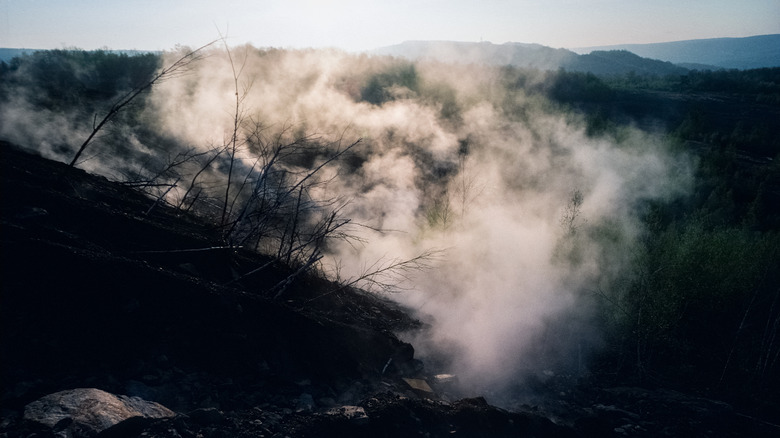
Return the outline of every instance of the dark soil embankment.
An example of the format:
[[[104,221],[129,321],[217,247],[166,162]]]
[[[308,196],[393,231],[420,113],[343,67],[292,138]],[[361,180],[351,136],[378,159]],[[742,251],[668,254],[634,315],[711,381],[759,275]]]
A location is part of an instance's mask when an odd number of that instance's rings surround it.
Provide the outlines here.
[[[241,276],[271,261],[267,257],[222,247],[219,230],[208,223],[161,205],[149,211],[154,199],[100,177],[2,145],[2,344],[2,382],[3,434],[24,437],[31,426],[20,419],[24,405],[46,394],[70,388],[91,387],[157,401],[180,413],[203,409],[218,409],[220,423],[207,426],[233,436],[239,432],[254,436],[331,430],[346,434],[354,424],[337,415],[317,416],[319,411],[353,405],[380,394],[382,403],[372,402],[373,412],[386,411],[405,393],[415,400],[407,410],[423,409],[420,400],[400,378],[417,376],[423,367],[413,357],[413,347],[396,339],[393,331],[413,327],[416,323],[391,302],[311,276],[298,279],[280,300],[262,294],[292,273],[294,269],[275,263],[257,275]],[[191,434],[206,426],[182,417],[153,434],[166,437],[169,429]],[[375,427],[394,414],[386,412],[371,420]],[[398,422],[397,433],[420,425]],[[453,416],[457,410],[440,408],[443,416]],[[477,410],[500,412],[486,405]]]
[[[222,247],[219,228],[160,204],[149,211],[155,200],[114,182],[2,145],[2,238],[2,299],[0,303],[0,409],[0,437],[52,436],[55,432],[22,419],[25,405],[45,395],[67,389],[88,387],[158,402],[179,414],[174,418],[155,421],[138,434],[155,437],[239,436],[681,436],[741,436],[775,431],[772,425],[762,425],[735,414],[728,405],[669,392],[631,388],[603,389],[587,386],[569,391],[549,383],[551,409],[526,406],[513,413],[493,407],[480,398],[453,401],[411,388],[402,378],[426,378],[424,366],[414,358],[413,347],[396,339],[394,332],[415,327],[417,323],[389,301],[311,276],[297,279],[279,300],[263,294],[292,273],[294,269],[277,263],[255,275],[241,276],[272,261],[264,256]]]

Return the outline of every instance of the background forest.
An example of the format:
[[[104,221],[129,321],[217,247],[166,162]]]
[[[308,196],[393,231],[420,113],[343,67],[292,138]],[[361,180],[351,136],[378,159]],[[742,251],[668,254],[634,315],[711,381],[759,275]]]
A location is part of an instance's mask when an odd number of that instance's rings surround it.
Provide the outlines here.
[[[0,139],[68,163],[82,144],[87,146],[75,165],[148,192],[152,198],[218,223],[227,245],[250,247],[304,270],[380,292],[408,288],[392,296],[439,329],[412,341],[426,359],[497,392],[501,381],[479,381],[481,375],[498,373],[495,363],[480,363],[481,357],[504,363],[514,376],[547,370],[637,385],[673,387],[776,411],[780,402],[780,145],[780,69],[695,71],[667,76],[629,74],[612,76],[506,67],[458,66],[318,51],[290,51],[210,47],[192,54],[185,48],[172,53],[127,55],[104,51],[56,50],[31,53],[0,64]],[[507,297],[498,292],[481,302],[455,287],[459,271],[476,266],[476,258],[491,263],[491,277],[479,278],[479,289],[542,290],[540,294]],[[496,319],[496,307],[514,312],[489,328],[452,334],[452,326]],[[102,127],[89,145],[83,143],[105,115],[127,96],[135,96]],[[486,351],[468,352],[475,339],[500,339]],[[145,89],[161,70],[182,59],[188,62]],[[434,266],[429,283],[416,270],[424,265]],[[385,268],[400,268],[402,276],[383,278]],[[273,285],[272,295],[282,295],[285,285]],[[485,317],[467,313],[485,305]],[[512,250],[529,254],[515,261]],[[430,282],[444,283],[448,288],[435,289]]]

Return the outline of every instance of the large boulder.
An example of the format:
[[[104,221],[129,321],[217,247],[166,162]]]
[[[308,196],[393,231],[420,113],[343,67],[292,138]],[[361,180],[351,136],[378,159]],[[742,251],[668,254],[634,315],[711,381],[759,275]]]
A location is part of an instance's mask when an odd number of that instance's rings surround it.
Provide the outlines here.
[[[125,435],[141,429],[151,421],[175,416],[174,412],[159,404],[138,398],[112,394],[95,388],[80,388],[50,394],[28,404],[25,408],[24,419],[47,427],[64,437],[93,437],[99,435]]]

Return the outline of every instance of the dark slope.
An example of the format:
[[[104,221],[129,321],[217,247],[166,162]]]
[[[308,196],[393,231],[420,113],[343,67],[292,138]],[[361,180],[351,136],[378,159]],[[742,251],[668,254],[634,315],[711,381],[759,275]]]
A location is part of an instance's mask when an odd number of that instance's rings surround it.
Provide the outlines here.
[[[220,246],[219,231],[207,223],[161,206],[148,210],[155,200],[106,179],[16,150],[0,142],[2,283],[0,310],[0,437],[64,436],[21,420],[24,405],[40,397],[64,389],[90,387],[160,402],[179,415],[144,426],[143,437],[288,437],[522,436],[537,437],[596,436],[772,436],[775,427],[736,414],[729,405],[671,391],[630,388],[601,388],[588,383],[578,385],[564,376],[533,383],[540,407],[518,405],[514,413],[489,406],[482,397],[448,401],[446,386],[437,385],[413,357],[413,347],[398,340],[392,332],[416,327],[417,323],[389,302],[355,290],[333,290],[337,285],[315,277],[300,278],[280,301],[259,294],[288,275],[292,268],[279,265],[259,276],[232,280],[269,260],[256,254],[228,251]],[[413,391],[402,378],[427,378],[436,393]],[[363,413],[358,419],[345,414],[351,409]]]
[[[378,376],[388,357],[396,357],[399,368],[412,359],[411,347],[389,334],[394,324],[414,324],[401,311],[370,295],[349,293],[358,306],[371,306],[377,316],[367,320],[332,307],[332,300],[304,307],[298,302],[336,286],[314,277],[297,284],[288,300],[279,302],[255,293],[286,278],[290,268],[279,266],[269,272],[230,283],[237,275],[269,261],[255,254],[235,252],[220,246],[218,229],[159,205],[146,215],[154,201],[139,193],[93,175],[5,147],[2,152],[3,200],[2,204],[3,342],[3,384],[27,379],[33,374],[92,377],[101,370],[131,368],[164,355],[169,362],[227,373],[263,370],[268,373],[289,378],[305,376],[331,383],[334,378],[355,379]]]
[[[204,428],[229,436],[269,436],[275,433],[298,436],[361,435],[367,426],[378,432],[387,431],[386,421],[396,423],[398,437],[420,428],[420,424],[395,421],[402,412],[430,411],[429,431],[460,423],[466,428],[477,420],[492,437],[534,431],[550,437],[563,430],[539,415],[513,414],[518,426],[506,427],[510,414],[482,403],[426,408],[401,377],[421,377],[422,364],[413,358],[413,348],[395,337],[392,332],[414,327],[417,323],[395,306],[375,296],[348,289],[334,291],[339,286],[316,277],[299,278],[279,301],[259,293],[286,278],[295,268],[279,265],[258,275],[233,280],[270,260],[256,254],[239,252],[220,247],[219,231],[207,223],[159,205],[147,213],[155,200],[103,178],[16,150],[2,143],[2,304],[0,308],[2,436],[27,436],[33,431],[48,435],[20,419],[24,405],[44,395],[66,389],[90,387],[156,401],[180,413],[206,408],[219,408],[219,424],[203,425],[185,415],[150,428],[151,436],[196,435]],[[379,395],[369,409],[374,417],[369,425],[350,422],[342,415],[314,415],[344,405],[352,405]],[[411,404],[395,407],[403,394],[413,397]]]
[[[615,50],[611,51],[594,51],[588,54],[580,55],[569,63],[560,66],[568,71],[586,72],[598,75],[624,75],[632,72],[639,75],[682,75],[687,73],[689,69],[667,62],[644,58],[625,50]]]

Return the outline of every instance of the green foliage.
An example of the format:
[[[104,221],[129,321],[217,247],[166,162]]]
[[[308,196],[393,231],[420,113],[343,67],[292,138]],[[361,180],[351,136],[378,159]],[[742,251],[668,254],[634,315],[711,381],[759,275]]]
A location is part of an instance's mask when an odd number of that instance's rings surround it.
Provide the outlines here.
[[[439,107],[439,113],[442,118],[448,120],[456,120],[459,118],[461,109],[458,103],[456,91],[446,83],[432,83],[419,87],[420,97],[427,103],[433,106]]]
[[[96,51],[66,50],[52,50],[50,51],[39,51],[12,59],[1,71],[3,97],[7,98],[13,90],[25,92],[26,98],[38,107],[56,110],[63,110],[81,106],[91,107],[113,99],[118,95],[142,84],[150,79],[160,65],[160,57],[155,54],[130,55],[100,50]]]
[[[679,78],[678,91],[715,92],[749,94],[762,95],[761,101],[778,103],[780,96],[780,68],[763,68],[750,70],[739,70],[693,71]],[[674,82],[674,78],[669,78],[669,82]]]
[[[432,229],[446,230],[451,224],[456,216],[451,204],[450,194],[446,191],[434,199],[431,206],[424,212],[427,220],[428,226]]]
[[[615,94],[614,90],[598,77],[591,73],[578,73],[562,71],[555,75],[549,88],[549,93],[550,97],[558,101],[566,103],[579,102],[604,102],[613,99]]]
[[[655,76],[628,75],[596,78],[559,72],[547,94],[554,100],[584,115],[589,136],[613,136],[625,125],[649,126],[667,133],[668,139],[697,157],[696,185],[690,196],[671,205],[652,205],[645,215],[646,234],[639,245],[619,253],[630,254],[629,269],[614,277],[606,271],[593,292],[601,308],[598,318],[611,335],[602,358],[617,371],[637,378],[644,384],[653,383],[729,393],[729,397],[776,394],[780,389],[780,223],[780,131],[775,120],[780,117],[779,68],[739,71],[691,72],[685,75]],[[603,256],[621,240],[610,239],[618,228],[595,224],[586,227],[588,239],[597,243]],[[569,243],[570,254],[577,255],[576,245]],[[598,265],[611,266],[606,258]]]
[[[403,97],[405,93],[411,92],[416,93],[419,89],[419,79],[416,68],[413,63],[402,63],[393,66],[386,71],[372,75],[361,91],[361,100],[377,105]]]
[[[780,95],[780,68],[764,68],[752,70],[691,71],[686,74],[662,75],[644,75],[631,72],[622,75],[598,76],[591,74],[560,71],[548,78],[544,93],[550,98],[584,114],[587,122],[588,134],[595,136],[610,132],[618,125],[634,124],[654,130],[660,129],[673,133],[678,140],[702,142],[718,147],[734,147],[756,155],[773,158],[780,154]]]
[[[675,321],[683,321],[686,312],[694,313],[729,309],[732,300],[741,300],[753,290],[767,268],[766,263],[772,257],[767,246],[773,239],[745,228],[727,227],[708,228],[702,219],[693,219],[682,225],[673,225],[658,236],[650,248],[647,264],[651,266],[657,266],[659,270],[650,280],[649,287],[656,292],[651,300],[662,304],[657,307],[664,310],[652,313],[665,326],[673,326]]]
[[[776,375],[780,364],[769,362],[756,367],[767,356],[776,357],[780,349],[780,342],[775,342],[776,331],[767,333],[765,329],[780,321],[780,307],[773,305],[779,298],[778,277],[780,270],[780,232],[756,232],[747,227],[731,226],[713,226],[702,216],[695,216],[657,231],[647,239],[634,268],[634,278],[622,296],[611,296],[602,308],[608,313],[619,313],[618,324],[612,326],[615,343],[624,345],[618,349],[624,357],[623,364],[643,378],[650,376],[664,381],[702,389],[731,384],[748,385],[752,388],[777,386],[780,382],[770,376]]]

